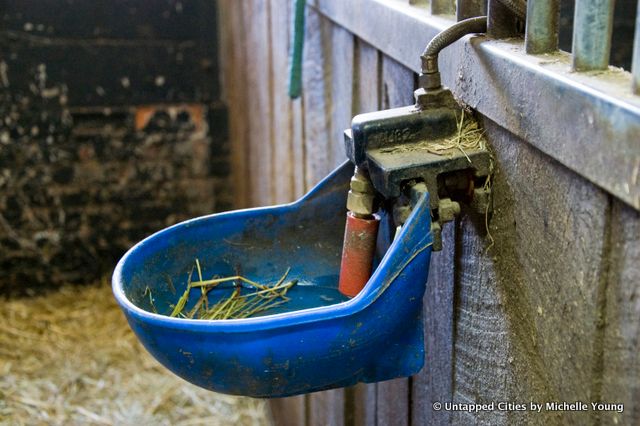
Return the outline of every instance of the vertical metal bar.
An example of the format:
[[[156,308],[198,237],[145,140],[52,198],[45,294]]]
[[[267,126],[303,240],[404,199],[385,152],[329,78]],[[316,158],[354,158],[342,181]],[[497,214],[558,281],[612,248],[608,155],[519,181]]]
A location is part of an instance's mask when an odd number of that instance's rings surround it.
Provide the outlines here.
[[[633,48],[632,71],[632,86],[634,94],[640,94],[640,0],[639,0],[638,5],[636,17],[635,32]]]
[[[454,0],[431,0],[431,13],[434,15],[441,15],[446,14],[450,15],[456,12]]]
[[[559,30],[559,0],[529,0],[527,4],[525,43],[526,52],[530,54],[538,54],[552,52],[558,50]]]
[[[514,36],[518,34],[517,26],[516,25],[517,19],[511,10],[498,0],[489,0],[488,7],[487,34],[495,38],[506,38]]]
[[[578,71],[599,70],[607,69],[610,55],[614,5],[614,0],[577,0],[575,6],[573,40],[572,52],[573,56],[573,68]]]
[[[480,16],[486,16],[487,12],[487,0],[456,0],[456,20],[460,21],[468,18]]]

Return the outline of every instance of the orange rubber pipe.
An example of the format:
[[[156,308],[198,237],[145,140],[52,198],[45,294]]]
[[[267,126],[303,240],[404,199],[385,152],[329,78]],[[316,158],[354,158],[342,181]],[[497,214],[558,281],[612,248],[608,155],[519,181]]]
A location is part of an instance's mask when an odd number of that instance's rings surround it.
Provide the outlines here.
[[[343,294],[349,297],[354,297],[362,290],[371,276],[373,260],[375,252],[377,236],[380,219],[375,216],[367,219],[356,217],[352,212],[348,212],[345,230],[339,284],[339,291]]]

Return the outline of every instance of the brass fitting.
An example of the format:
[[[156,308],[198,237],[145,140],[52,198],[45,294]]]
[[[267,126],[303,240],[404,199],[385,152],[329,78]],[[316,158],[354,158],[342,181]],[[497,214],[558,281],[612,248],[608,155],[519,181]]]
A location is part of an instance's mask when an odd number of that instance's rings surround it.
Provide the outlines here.
[[[350,182],[350,191],[348,192],[347,203],[347,209],[360,217],[366,217],[371,215],[375,212],[373,210],[375,195],[375,191],[367,172],[358,167],[356,167]]]

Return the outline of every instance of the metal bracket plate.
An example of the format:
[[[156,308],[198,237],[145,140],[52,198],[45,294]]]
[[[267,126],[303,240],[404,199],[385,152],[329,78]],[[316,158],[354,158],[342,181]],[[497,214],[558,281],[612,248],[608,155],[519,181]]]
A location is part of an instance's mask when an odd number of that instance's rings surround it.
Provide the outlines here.
[[[394,199],[402,196],[409,183],[424,182],[430,194],[430,201],[434,225],[434,250],[440,249],[439,232],[444,222],[450,221],[460,210],[459,202],[467,203],[484,214],[490,210],[490,189],[485,185],[492,168],[491,156],[483,140],[473,148],[464,148],[451,142],[458,131],[458,122],[461,112],[449,91],[445,90],[436,101],[425,107],[410,106],[358,115],[352,120],[352,128],[345,132],[345,149],[350,160],[359,167],[367,169],[376,190],[386,199]]]

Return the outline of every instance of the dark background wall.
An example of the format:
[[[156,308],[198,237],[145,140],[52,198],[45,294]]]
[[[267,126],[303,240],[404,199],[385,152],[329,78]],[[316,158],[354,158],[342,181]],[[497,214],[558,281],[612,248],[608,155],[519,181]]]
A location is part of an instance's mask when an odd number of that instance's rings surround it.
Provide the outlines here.
[[[136,0],[83,1],[65,0],[28,1],[0,0],[0,215],[0,292],[24,292],[69,282],[91,282],[108,273],[124,250],[146,235],[183,219],[231,207],[228,174],[227,114],[220,100],[217,53],[216,11],[214,1]]]
[[[217,77],[215,2],[202,0],[181,1],[175,0],[101,0],[95,1],[79,0],[0,0],[2,32],[2,56],[13,91],[28,87],[39,65],[45,64],[48,81],[67,85],[68,104],[72,106],[112,105],[117,106],[158,102],[210,102],[219,99],[219,86]]]

